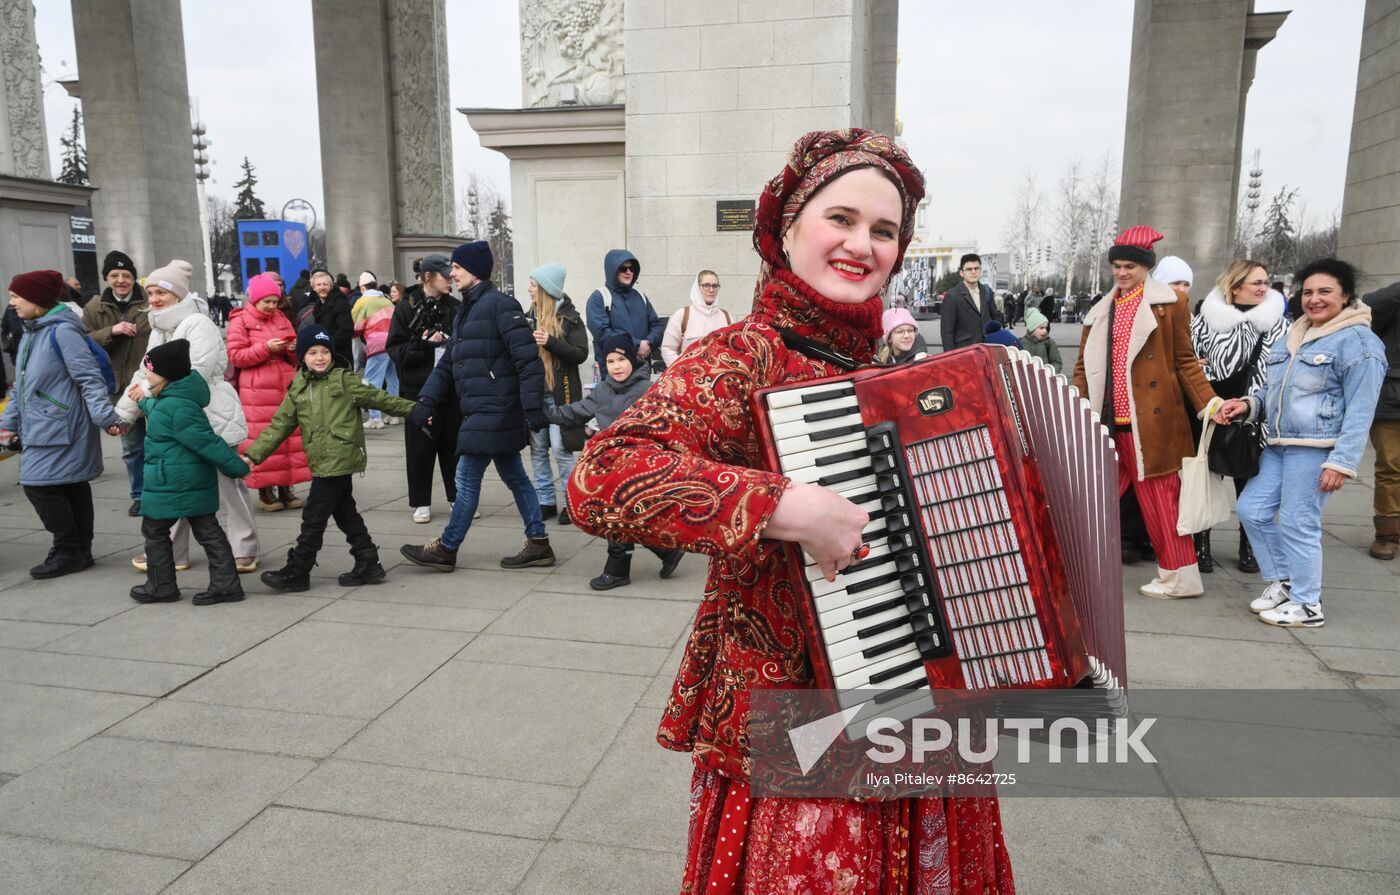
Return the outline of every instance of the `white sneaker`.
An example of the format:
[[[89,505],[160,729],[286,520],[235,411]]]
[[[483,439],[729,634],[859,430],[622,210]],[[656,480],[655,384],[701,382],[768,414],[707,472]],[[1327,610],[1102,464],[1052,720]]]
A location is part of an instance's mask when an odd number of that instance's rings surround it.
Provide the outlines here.
[[[392,427],[401,424],[402,421],[399,417],[387,416],[383,418],[386,426]]]
[[[1324,618],[1320,604],[1305,604],[1290,599],[1276,608],[1263,611],[1259,615],[1260,621],[1277,626],[1295,628],[1312,628],[1324,626]]]
[[[415,507],[413,513],[413,520],[415,523],[424,524],[431,522],[431,511],[429,506]]]
[[[1249,605],[1249,609],[1255,613],[1261,613],[1265,611],[1274,609],[1287,602],[1291,599],[1291,590],[1289,582],[1283,581],[1272,581],[1260,596],[1254,599]]]
[[[370,418],[365,424],[366,429],[374,429],[376,430],[385,428],[385,424],[382,418]]]

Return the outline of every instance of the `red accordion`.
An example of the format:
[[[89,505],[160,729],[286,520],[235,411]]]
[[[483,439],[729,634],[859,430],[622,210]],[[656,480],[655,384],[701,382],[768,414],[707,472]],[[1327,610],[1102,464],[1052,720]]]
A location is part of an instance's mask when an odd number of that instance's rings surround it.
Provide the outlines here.
[[[898,367],[861,369],[847,375],[761,390],[753,396],[768,468],[836,491],[866,509],[872,519],[864,534],[871,553],[827,582],[805,554],[808,595],[802,614],[818,685],[853,694],[841,706],[869,701],[854,690],[890,690],[875,700],[911,702],[910,690],[1097,687],[1119,693],[1127,685],[1115,450],[1111,435],[1067,381],[1024,352],[984,344]]]

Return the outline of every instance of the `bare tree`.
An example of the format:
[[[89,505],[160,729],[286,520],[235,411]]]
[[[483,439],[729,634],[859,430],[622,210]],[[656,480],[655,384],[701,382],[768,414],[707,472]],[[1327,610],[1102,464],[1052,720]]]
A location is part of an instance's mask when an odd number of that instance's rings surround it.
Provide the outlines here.
[[[1011,211],[1005,226],[1004,237],[1012,257],[1013,265],[1020,273],[1021,287],[1026,289],[1030,285],[1032,269],[1039,241],[1039,222],[1042,197],[1037,185],[1037,174],[1028,170],[1023,172],[1014,196]]]
[[[1055,245],[1055,259],[1059,270],[1064,272],[1064,294],[1072,294],[1075,269],[1081,257],[1090,213],[1085,197],[1086,189],[1080,170],[1080,163],[1076,161],[1070,164],[1061,177],[1058,186],[1058,204],[1056,218]]]
[[[1090,276],[1090,291],[1095,294],[1101,291],[1103,268],[1102,257],[1113,237],[1117,222],[1119,166],[1111,153],[1106,152],[1096,169],[1088,191],[1088,214],[1085,252],[1088,257]]]
[[[469,172],[464,180],[462,190],[458,198],[457,219],[460,225],[459,236],[470,239],[487,239],[490,232],[492,212],[500,196],[493,182],[488,178],[484,178],[474,172]]]

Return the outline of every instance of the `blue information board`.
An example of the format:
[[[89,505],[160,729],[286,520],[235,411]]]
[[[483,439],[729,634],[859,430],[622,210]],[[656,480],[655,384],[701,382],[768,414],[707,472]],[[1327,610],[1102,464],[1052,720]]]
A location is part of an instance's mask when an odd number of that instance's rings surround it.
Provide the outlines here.
[[[237,226],[240,255],[241,277],[245,290],[251,277],[267,271],[278,272],[288,284],[296,280],[302,270],[309,268],[309,252],[306,225],[297,222],[278,220],[239,220]]]

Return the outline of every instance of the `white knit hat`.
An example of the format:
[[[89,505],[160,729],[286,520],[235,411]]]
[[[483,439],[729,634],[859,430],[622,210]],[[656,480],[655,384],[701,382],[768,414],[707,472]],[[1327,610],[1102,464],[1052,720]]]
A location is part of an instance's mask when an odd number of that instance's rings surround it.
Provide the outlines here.
[[[1184,281],[1189,285],[1193,284],[1193,272],[1189,265],[1181,258],[1175,255],[1163,257],[1152,273],[1153,278],[1161,282],[1169,284],[1173,282]]]
[[[175,259],[171,261],[166,265],[150,272],[145,279],[146,286],[156,286],[174,294],[179,298],[183,299],[189,292],[193,271],[192,265],[187,261]]]

